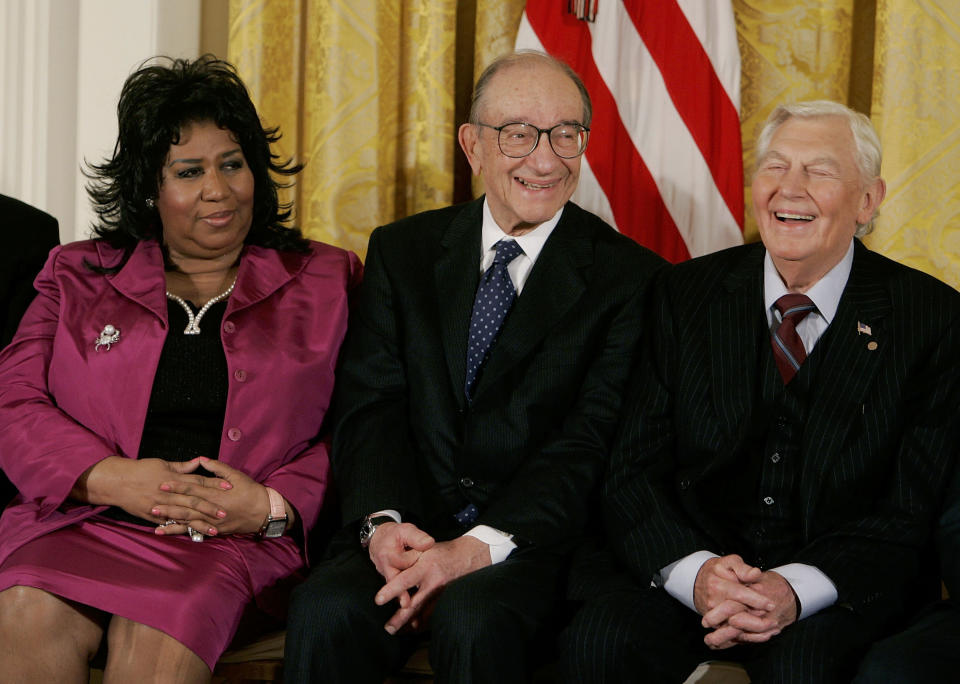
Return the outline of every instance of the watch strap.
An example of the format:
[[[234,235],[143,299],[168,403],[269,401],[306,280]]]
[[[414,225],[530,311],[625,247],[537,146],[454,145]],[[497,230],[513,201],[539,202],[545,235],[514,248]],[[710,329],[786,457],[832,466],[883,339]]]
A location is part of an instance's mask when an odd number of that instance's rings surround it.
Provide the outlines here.
[[[269,512],[258,533],[261,538],[266,537],[277,537],[282,536],[285,531],[287,520],[288,518],[283,498],[277,491],[269,487],[265,487],[268,497],[270,508]],[[279,527],[278,523],[282,523],[282,528]]]
[[[283,498],[274,488],[266,487],[269,500],[270,508],[268,519],[286,518],[286,511]]]

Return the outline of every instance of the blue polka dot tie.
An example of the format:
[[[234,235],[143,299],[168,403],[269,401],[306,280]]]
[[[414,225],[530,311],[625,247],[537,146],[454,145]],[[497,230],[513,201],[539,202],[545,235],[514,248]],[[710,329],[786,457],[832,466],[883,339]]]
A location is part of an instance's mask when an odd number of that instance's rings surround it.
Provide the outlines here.
[[[522,253],[522,249],[516,241],[503,239],[496,244],[496,253],[493,263],[482,276],[476,294],[471,318],[468,343],[465,391],[468,400],[472,399],[473,390],[481,369],[497,337],[503,322],[516,297],[516,291],[507,269],[510,262]]]

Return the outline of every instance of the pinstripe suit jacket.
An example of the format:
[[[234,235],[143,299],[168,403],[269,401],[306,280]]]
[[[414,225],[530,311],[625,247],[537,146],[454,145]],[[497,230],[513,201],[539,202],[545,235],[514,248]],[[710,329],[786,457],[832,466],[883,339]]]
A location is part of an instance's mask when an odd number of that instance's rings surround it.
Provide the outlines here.
[[[480,510],[476,522],[515,534],[519,540],[546,546],[574,539],[586,516],[588,493],[595,487],[605,464],[621,410],[621,390],[626,385],[640,333],[641,304],[648,276],[663,263],[660,258],[618,233],[595,216],[569,202],[525,282],[476,385],[473,402],[467,403],[464,392],[469,321],[479,277],[482,200],[425,213],[377,229],[371,236],[358,304],[354,306],[336,387],[338,421],[333,444],[333,467],[346,523],[383,508],[395,508],[435,536],[449,538],[463,531],[454,527],[453,515],[471,502]]]
[[[840,603],[861,611],[893,611],[918,569],[919,551],[931,534],[944,483],[960,445],[960,294],[937,280],[871,252],[856,241],[852,270],[835,316],[818,345],[819,356],[812,383],[806,423],[801,430],[797,527],[801,540],[791,560],[819,567],[837,585]],[[723,494],[735,488],[730,473],[747,467],[765,432],[759,398],[760,356],[769,346],[762,296],[764,247],[760,243],[731,249],[684,263],[664,273],[657,285],[650,327],[650,353],[645,356],[604,490],[605,517],[618,554],[645,587],[658,569],[696,550],[705,549],[721,554],[740,553],[731,534],[708,513],[706,501],[723,501]],[[870,326],[871,335],[858,334],[858,321]]]

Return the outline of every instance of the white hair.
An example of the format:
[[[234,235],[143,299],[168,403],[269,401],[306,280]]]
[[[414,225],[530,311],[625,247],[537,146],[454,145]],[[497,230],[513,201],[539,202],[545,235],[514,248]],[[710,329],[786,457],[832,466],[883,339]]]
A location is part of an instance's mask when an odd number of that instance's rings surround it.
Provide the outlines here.
[[[847,122],[855,143],[855,159],[860,175],[861,184],[865,186],[880,177],[882,154],[880,141],[870,119],[865,115],[855,111],[840,103],[826,100],[817,100],[779,105],[768,117],[758,138],[756,149],[756,158],[758,165],[766,155],[771,140],[776,130],[790,118],[816,118],[830,116],[839,116]],[[873,230],[877,211],[866,224],[858,224],[855,236],[862,237]]]

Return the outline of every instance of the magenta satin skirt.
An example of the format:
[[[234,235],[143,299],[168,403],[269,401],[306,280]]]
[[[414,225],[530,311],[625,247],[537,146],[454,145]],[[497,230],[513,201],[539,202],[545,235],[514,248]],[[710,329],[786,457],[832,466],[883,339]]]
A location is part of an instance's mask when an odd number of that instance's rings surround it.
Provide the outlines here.
[[[289,537],[261,541],[249,535],[208,538],[202,543],[193,543],[186,535],[158,536],[150,529],[97,516],[55,531],[17,548],[0,567],[0,591],[16,585],[35,587],[76,602],[153,627],[173,637],[201,657],[211,670],[233,637],[246,605],[274,585],[295,575],[304,564],[296,543]]]

